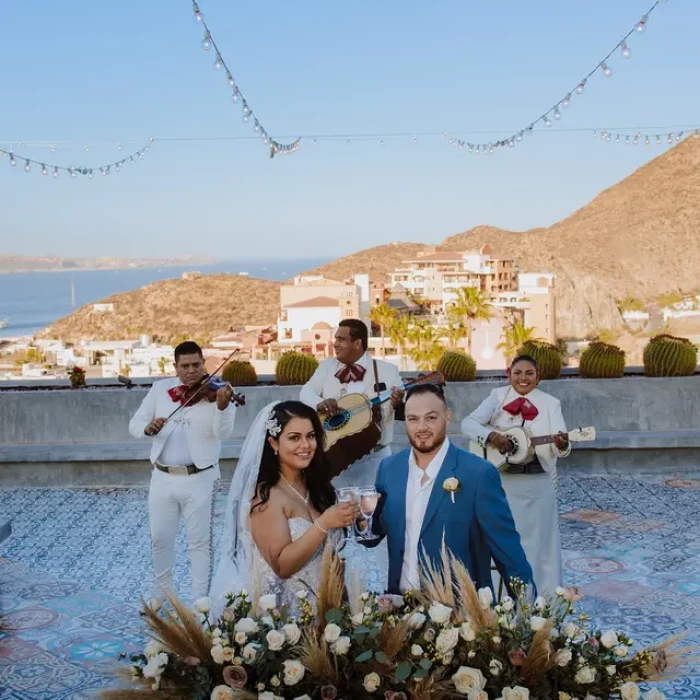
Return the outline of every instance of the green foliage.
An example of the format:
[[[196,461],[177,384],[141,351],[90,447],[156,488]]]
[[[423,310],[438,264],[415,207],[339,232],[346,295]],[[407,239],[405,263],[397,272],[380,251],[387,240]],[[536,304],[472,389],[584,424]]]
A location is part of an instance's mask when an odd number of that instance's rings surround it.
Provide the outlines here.
[[[256,370],[250,362],[234,360],[228,363],[224,368],[221,375],[224,380],[230,383],[233,387],[252,386],[256,386],[258,380]]]
[[[645,304],[640,300],[636,298],[631,296],[627,296],[618,302],[618,310],[622,313],[633,311],[645,311]]]
[[[644,372],[646,376],[657,377],[690,376],[694,374],[696,370],[698,357],[698,348],[687,339],[665,334],[654,336],[648,343],[643,352]]]
[[[293,351],[283,354],[276,364],[276,377],[278,385],[301,385],[306,383],[311,377],[318,366],[318,362],[315,357],[298,352]]]
[[[562,365],[562,357],[557,347],[547,342],[538,340],[527,340],[518,350],[518,355],[522,354],[530,356],[537,362],[540,376],[541,379],[556,379],[560,377]]]
[[[447,382],[460,382],[473,381],[476,375],[476,363],[472,357],[466,353],[459,351],[445,351],[437,364],[437,370],[443,374]]]
[[[579,369],[581,376],[588,378],[618,378],[624,376],[625,362],[625,352],[613,345],[598,341],[592,343],[584,349],[581,355]]]
[[[519,348],[525,343],[532,340],[538,340],[535,336],[535,327],[526,327],[522,321],[516,321],[509,327],[504,330],[502,336],[504,340],[495,347],[503,351],[507,361],[510,362],[515,356]]]

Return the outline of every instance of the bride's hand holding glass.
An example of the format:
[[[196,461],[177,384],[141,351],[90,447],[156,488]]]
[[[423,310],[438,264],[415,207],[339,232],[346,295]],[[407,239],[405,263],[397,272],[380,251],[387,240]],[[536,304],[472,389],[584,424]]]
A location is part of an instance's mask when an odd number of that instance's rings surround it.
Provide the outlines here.
[[[328,509],[317,519],[317,523],[325,530],[338,529],[348,527],[352,525],[360,514],[360,504],[355,501],[346,501],[337,503]]]

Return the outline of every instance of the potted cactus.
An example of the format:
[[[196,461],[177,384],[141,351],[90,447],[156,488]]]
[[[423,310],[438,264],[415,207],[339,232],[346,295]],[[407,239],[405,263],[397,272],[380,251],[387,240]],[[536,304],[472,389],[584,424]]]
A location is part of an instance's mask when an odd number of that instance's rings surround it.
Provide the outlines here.
[[[657,377],[689,376],[695,373],[698,361],[698,348],[687,339],[665,334],[652,337],[643,352],[644,372],[646,376]]]
[[[228,363],[224,368],[222,372],[222,379],[230,383],[232,387],[253,386],[257,385],[258,380],[256,370],[250,362],[234,360]]]
[[[624,375],[625,363],[625,352],[616,346],[600,341],[594,341],[587,346],[583,351],[580,358],[579,369],[580,375],[586,378],[619,378]]]
[[[537,363],[540,376],[541,379],[556,379],[560,377],[562,365],[562,358],[559,349],[554,345],[544,341],[538,340],[528,340],[518,350],[518,355],[527,355],[533,358]]]
[[[276,367],[276,377],[278,385],[301,385],[306,383],[311,377],[318,366],[318,362],[315,357],[298,352],[292,351],[282,355],[278,361]]]
[[[461,351],[446,351],[440,359],[437,365],[437,369],[444,377],[447,382],[462,382],[473,381],[476,375],[476,363],[470,355]]]
[[[71,383],[71,388],[74,389],[78,388],[82,388],[86,386],[85,374],[85,370],[78,366],[72,366],[67,372],[68,377]]]

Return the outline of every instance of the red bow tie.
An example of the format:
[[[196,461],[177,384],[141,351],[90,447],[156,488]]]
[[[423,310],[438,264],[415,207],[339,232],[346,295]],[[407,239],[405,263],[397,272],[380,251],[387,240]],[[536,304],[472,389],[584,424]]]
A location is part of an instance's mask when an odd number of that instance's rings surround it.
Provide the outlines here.
[[[356,364],[351,365],[344,365],[335,375],[341,383],[345,384],[353,382],[362,382],[366,369]]]
[[[503,405],[503,410],[514,416],[520,414],[524,420],[534,420],[538,415],[538,410],[526,397],[521,397],[504,406]]]
[[[174,402],[184,404],[186,401],[187,394],[190,388],[185,385],[179,385],[168,390],[168,394]]]

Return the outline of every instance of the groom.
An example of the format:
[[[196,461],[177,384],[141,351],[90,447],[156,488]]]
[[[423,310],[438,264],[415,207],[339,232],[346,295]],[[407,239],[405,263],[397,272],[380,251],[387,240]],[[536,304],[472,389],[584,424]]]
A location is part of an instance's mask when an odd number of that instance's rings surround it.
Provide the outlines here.
[[[448,550],[465,565],[477,588],[492,587],[491,562],[492,557],[504,581],[518,578],[526,584],[532,583],[532,571],[524,553],[497,470],[490,463],[451,444],[446,436],[450,415],[442,389],[431,385],[420,385],[408,390],[405,405],[406,428],[411,448],[383,460],[377,476],[376,487],[381,496],[379,515],[374,522],[374,533],[388,539],[389,566],[388,592],[396,593],[420,589],[420,567],[424,552],[434,565],[439,564],[443,541]]]

